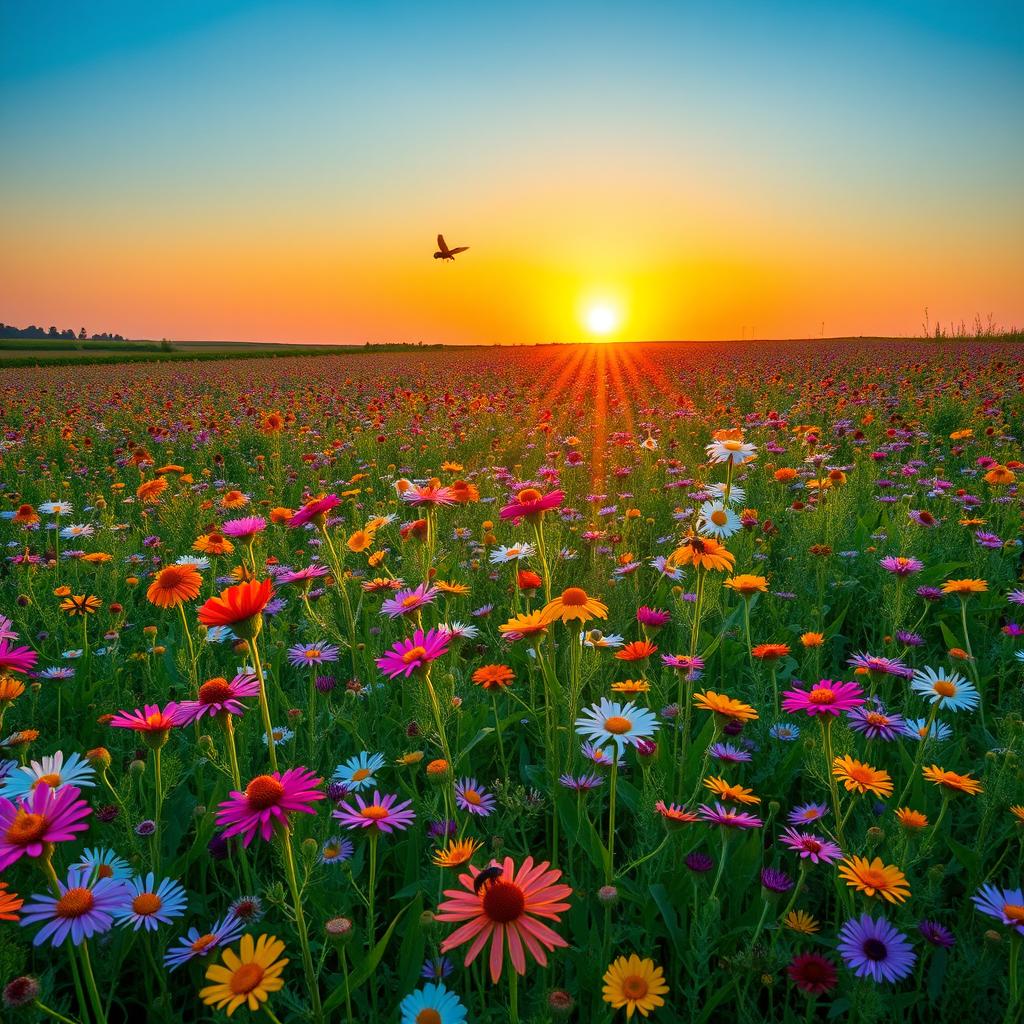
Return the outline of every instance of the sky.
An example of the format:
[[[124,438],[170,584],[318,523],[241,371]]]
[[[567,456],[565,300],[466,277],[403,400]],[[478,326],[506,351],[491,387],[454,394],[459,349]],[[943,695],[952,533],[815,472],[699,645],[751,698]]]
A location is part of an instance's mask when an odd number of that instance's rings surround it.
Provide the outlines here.
[[[152,338],[351,343],[377,342],[526,343],[607,339],[715,339],[920,334],[927,307],[931,324],[993,316],[1003,326],[1024,325],[1024,9],[1019,3],[881,2],[538,3],[306,2],[0,2],[0,320]],[[437,232],[470,250],[452,262],[432,260]]]

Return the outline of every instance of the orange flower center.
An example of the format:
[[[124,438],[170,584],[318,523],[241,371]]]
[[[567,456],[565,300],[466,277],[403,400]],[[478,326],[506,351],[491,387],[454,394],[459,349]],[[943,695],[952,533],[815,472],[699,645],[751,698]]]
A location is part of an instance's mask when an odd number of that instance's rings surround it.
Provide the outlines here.
[[[834,702],[835,698],[835,694],[832,689],[825,687],[819,687],[812,690],[809,696],[810,702],[814,704],[830,704]]]
[[[463,797],[469,804],[478,805],[481,803],[481,796],[476,790],[470,789],[466,789],[463,793]]]
[[[269,775],[261,775],[253,779],[246,788],[245,793],[250,807],[255,810],[265,810],[278,804],[285,791],[281,782]]]
[[[848,776],[856,782],[862,784],[868,784],[874,782],[874,773],[871,769],[861,766],[853,766],[847,770]]]
[[[518,493],[517,498],[520,503],[531,503],[539,501],[542,497],[541,492],[534,488],[525,488]]]
[[[712,523],[720,527],[725,526],[728,522],[728,517],[725,511],[721,509],[716,509],[709,518]]]
[[[230,685],[222,676],[208,680],[201,686],[198,695],[200,703],[208,705],[222,702],[228,699],[232,693]]]
[[[259,986],[264,977],[264,970],[259,964],[251,962],[242,964],[232,975],[229,984],[231,991],[236,995],[247,995]]]
[[[562,604],[571,607],[580,607],[586,605],[589,599],[588,595],[582,588],[570,587],[563,591],[561,598]]]
[[[114,874],[113,868],[108,864],[104,863],[99,865],[96,870],[97,879],[112,878]]]
[[[47,827],[47,822],[44,816],[19,809],[6,833],[6,839],[13,845],[26,845],[43,840]]]
[[[361,810],[361,814],[364,818],[368,818],[372,820],[379,820],[388,816],[388,809],[379,805],[370,805]]]
[[[632,722],[628,718],[621,716],[611,716],[605,720],[604,727],[607,732],[618,735],[624,734],[630,732],[633,726]]]
[[[934,692],[943,697],[951,697],[955,696],[957,692],[957,688],[955,684],[945,679],[939,679],[934,682],[933,687]]]
[[[69,888],[55,905],[54,910],[56,916],[62,918],[78,918],[92,910],[95,902],[93,894],[90,889],[81,887]]]
[[[1019,922],[1024,922],[1024,905],[1004,904],[1003,909],[1004,915],[1012,921]]]
[[[39,785],[44,783],[52,789],[56,788],[60,785],[62,780],[59,773],[50,773],[38,777],[32,784],[33,790]]]
[[[154,893],[145,892],[136,896],[132,902],[132,908],[135,913],[144,916],[148,916],[156,913],[162,908],[163,902],[161,898]]]
[[[427,653],[426,649],[421,646],[416,646],[402,654],[402,661],[407,664],[425,657]]]
[[[725,449],[734,452],[742,450],[742,442],[734,440],[727,440],[721,443]]]
[[[648,985],[646,981],[642,976],[630,975],[623,979],[621,985],[623,994],[627,1000],[636,1001],[642,1000],[648,993]]]
[[[216,936],[211,933],[207,933],[194,941],[191,945],[191,950],[198,954],[204,953],[216,940]]]
[[[865,886],[878,889],[886,889],[889,885],[888,879],[884,871],[870,868],[864,868],[859,873],[860,880]]]
[[[866,715],[866,722],[872,726],[881,727],[887,725],[889,721],[887,716],[875,712],[871,712]]]
[[[438,1011],[430,1006],[420,1011],[415,1018],[415,1024],[442,1024],[442,1019]]]
[[[407,608],[415,606],[420,600],[419,594],[411,594],[403,599],[402,606]]]
[[[371,776],[370,770],[366,768],[360,768],[353,773],[352,777],[352,781],[362,781]]]
[[[503,924],[517,920],[524,912],[526,904],[525,897],[521,889],[515,883],[499,880],[486,887],[483,898],[482,904],[484,912],[491,921]]]

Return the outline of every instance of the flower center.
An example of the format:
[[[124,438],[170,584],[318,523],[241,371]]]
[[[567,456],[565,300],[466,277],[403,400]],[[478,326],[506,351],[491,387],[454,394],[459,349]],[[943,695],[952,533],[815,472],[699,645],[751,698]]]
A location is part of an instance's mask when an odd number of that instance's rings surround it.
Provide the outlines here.
[[[44,816],[19,809],[7,831],[6,838],[12,845],[27,845],[42,840],[47,830],[47,822]]]
[[[835,698],[835,694],[832,689],[825,687],[820,687],[812,690],[809,696],[810,702],[816,704],[830,704],[834,702]]]
[[[232,693],[230,685],[224,678],[218,677],[209,680],[202,685],[198,695],[200,703],[207,705],[221,703],[229,698]]]
[[[525,488],[518,493],[517,498],[520,503],[531,503],[539,501],[542,497],[541,492],[534,488]]]
[[[617,735],[625,734],[631,731],[633,727],[633,723],[628,718],[621,716],[611,716],[604,721],[604,729],[608,732]]]
[[[574,607],[584,606],[589,600],[587,593],[581,588],[571,587],[563,591],[561,598],[563,605]]]
[[[723,442],[723,446],[726,450],[734,452],[742,450],[742,442],[734,440],[728,440]]]
[[[419,1012],[415,1018],[415,1024],[442,1024],[442,1019],[438,1011],[431,1007],[426,1007]]]
[[[97,879],[112,878],[114,874],[113,868],[108,864],[102,863],[97,866],[96,872]]]
[[[156,913],[163,907],[163,901],[157,894],[145,892],[136,896],[132,902],[132,908],[135,913],[142,916],[148,916]]]
[[[303,652],[305,658],[312,661],[321,657],[322,652],[319,649],[313,648]]]
[[[369,769],[365,768],[360,768],[354,772],[352,776],[352,781],[358,782],[370,777],[371,773]]]
[[[419,603],[419,595],[415,594],[411,594],[403,599],[402,604],[403,607],[408,608],[412,607]]]
[[[822,848],[821,844],[815,839],[811,837],[805,837],[803,841],[803,848],[809,852],[814,853],[820,852]]]
[[[232,975],[229,984],[232,992],[236,995],[247,995],[257,988],[264,978],[264,970],[258,963],[243,963]]]
[[[1012,921],[1020,923],[1024,923],[1024,905],[1004,904],[1003,909],[1003,915]]]
[[[388,810],[384,806],[378,805],[369,805],[360,812],[363,817],[373,820],[379,820],[388,816]]]
[[[422,659],[426,656],[427,652],[425,648],[421,646],[416,646],[406,651],[402,656],[402,661],[406,664]]]
[[[285,791],[281,782],[269,775],[261,775],[253,779],[246,788],[245,793],[250,807],[255,810],[265,810],[278,804]]]
[[[216,936],[211,933],[207,933],[194,941],[191,945],[191,950],[197,954],[203,954],[216,940]]]
[[[955,684],[945,679],[939,679],[934,682],[933,687],[934,692],[943,697],[951,697],[955,696],[957,692],[957,688]]]
[[[635,1001],[642,1000],[648,994],[648,985],[645,979],[641,976],[631,975],[623,979],[622,984],[622,993],[628,1000]]]
[[[868,887],[879,889],[884,889],[888,888],[888,882],[884,872],[868,868],[861,870],[860,875],[861,881]]]
[[[78,918],[90,912],[93,908],[95,902],[92,890],[82,887],[69,888],[55,905],[54,910],[56,916],[62,918]]]
[[[32,783],[32,789],[34,789],[39,785],[44,783],[52,789],[56,788],[61,784],[62,780],[59,773],[49,773],[39,777]]]
[[[511,922],[519,918],[525,910],[525,898],[521,889],[513,883],[500,880],[486,886],[483,898],[483,909],[488,918],[497,923],[506,923]]]
[[[866,715],[866,722],[870,725],[877,727],[882,727],[888,724],[889,720],[886,716],[875,712],[871,712]]]
[[[479,792],[473,789],[466,789],[463,793],[464,800],[469,803],[475,805],[480,805],[482,801]]]
[[[716,509],[709,518],[714,525],[721,527],[726,525],[728,521],[728,517],[724,510]]]
[[[862,945],[862,951],[867,958],[873,961],[878,962],[885,960],[887,957],[887,948],[883,942],[875,938],[867,938]]]

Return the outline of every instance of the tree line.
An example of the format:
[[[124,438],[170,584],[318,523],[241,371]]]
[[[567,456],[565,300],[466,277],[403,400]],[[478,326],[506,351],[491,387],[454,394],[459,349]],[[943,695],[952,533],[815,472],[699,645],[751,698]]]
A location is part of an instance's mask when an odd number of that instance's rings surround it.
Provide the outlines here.
[[[81,327],[77,335],[73,329],[60,330],[55,326],[51,326],[47,329],[33,325],[24,328],[20,328],[0,322],[0,338],[44,339],[57,340],[99,340],[122,341],[126,340],[121,334],[102,332],[89,334],[85,327]]]

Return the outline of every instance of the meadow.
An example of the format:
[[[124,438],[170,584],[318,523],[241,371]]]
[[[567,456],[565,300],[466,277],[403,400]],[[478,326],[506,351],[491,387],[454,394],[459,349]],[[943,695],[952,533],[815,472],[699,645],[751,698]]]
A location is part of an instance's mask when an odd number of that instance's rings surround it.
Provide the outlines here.
[[[768,1021],[1019,1021],[1024,923],[1024,603],[1021,478],[1024,468],[1024,372],[1018,344],[967,340],[440,349],[0,369],[0,968],[5,1020],[324,1022]]]

